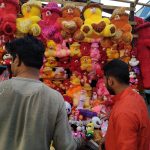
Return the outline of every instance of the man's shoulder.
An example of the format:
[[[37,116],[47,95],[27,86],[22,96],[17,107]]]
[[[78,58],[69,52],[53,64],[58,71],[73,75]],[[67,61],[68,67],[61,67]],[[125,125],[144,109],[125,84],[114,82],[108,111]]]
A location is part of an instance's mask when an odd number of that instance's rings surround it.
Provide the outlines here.
[[[7,85],[10,85],[11,83],[11,79],[7,80],[5,80],[0,82],[0,88],[2,88]]]
[[[49,87],[43,83],[42,82],[43,86],[43,89],[46,96],[47,94],[47,97],[53,98],[57,101],[62,101],[63,99],[62,95],[57,91],[53,89],[50,87]]]

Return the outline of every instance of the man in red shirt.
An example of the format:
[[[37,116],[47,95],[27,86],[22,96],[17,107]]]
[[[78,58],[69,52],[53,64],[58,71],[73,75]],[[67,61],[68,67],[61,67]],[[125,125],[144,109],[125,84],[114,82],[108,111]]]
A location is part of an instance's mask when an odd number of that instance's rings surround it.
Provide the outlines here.
[[[145,103],[142,97],[130,87],[129,86],[129,72],[128,65],[120,60],[115,59],[117,60],[113,60],[107,64],[104,68],[105,80],[108,91],[109,90],[110,94],[115,95],[113,98],[114,104],[110,115],[109,122],[108,130],[106,135],[105,144],[106,150],[149,150],[150,136],[150,122],[149,120],[147,108]]]

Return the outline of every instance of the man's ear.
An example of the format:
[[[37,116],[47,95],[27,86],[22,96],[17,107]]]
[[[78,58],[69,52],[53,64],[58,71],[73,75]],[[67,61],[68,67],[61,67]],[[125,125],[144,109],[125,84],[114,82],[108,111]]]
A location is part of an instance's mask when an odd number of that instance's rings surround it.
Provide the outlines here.
[[[110,85],[111,87],[114,83],[114,78],[113,77],[109,77],[108,80],[109,87]]]
[[[14,61],[14,64],[19,67],[21,64],[21,60],[17,54],[16,57]]]

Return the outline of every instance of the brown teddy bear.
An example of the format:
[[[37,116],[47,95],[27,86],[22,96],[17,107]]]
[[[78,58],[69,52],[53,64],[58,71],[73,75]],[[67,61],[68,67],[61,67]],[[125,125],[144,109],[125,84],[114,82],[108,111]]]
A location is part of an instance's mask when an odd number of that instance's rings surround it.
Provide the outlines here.
[[[122,40],[126,43],[131,43],[132,39],[132,35],[131,30],[132,32],[132,27],[129,23],[129,15],[125,12],[125,8],[119,8],[115,9],[111,17],[111,23],[115,25],[117,29],[116,31],[116,35],[112,38],[115,40],[119,42],[121,40]]]
[[[81,12],[79,8],[75,7],[74,5],[68,4],[62,9],[62,18],[59,19],[59,21],[61,25],[61,33],[63,38],[65,39],[69,39],[73,38],[73,40],[78,41],[82,41],[84,39],[84,35],[83,34],[80,30],[81,25],[82,27],[83,21],[80,17]]]

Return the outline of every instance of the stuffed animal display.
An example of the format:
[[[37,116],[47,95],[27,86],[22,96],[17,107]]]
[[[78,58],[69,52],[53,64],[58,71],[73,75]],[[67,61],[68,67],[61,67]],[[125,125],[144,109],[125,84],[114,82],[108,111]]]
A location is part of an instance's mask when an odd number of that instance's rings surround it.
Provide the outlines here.
[[[111,96],[107,90],[104,83],[103,67],[108,62],[114,59],[120,59],[129,64],[130,72],[129,76],[130,78],[130,85],[134,88],[138,89],[138,84],[140,72],[138,65],[144,66],[137,58],[136,50],[132,48],[131,43],[133,37],[131,33],[132,29],[131,25],[129,23],[129,17],[124,8],[119,8],[114,11],[111,18],[106,18],[102,16],[102,8],[100,4],[92,3],[87,5],[82,9],[76,6],[72,3],[68,3],[61,8],[56,2],[52,1],[43,6],[40,1],[34,0],[29,0],[20,7],[21,11],[21,15],[18,15],[19,11],[19,5],[17,0],[1,0],[0,5],[0,13],[1,17],[0,28],[0,64],[7,66],[12,63],[12,59],[10,55],[6,54],[4,44],[11,39],[21,37],[29,34],[35,36],[44,43],[45,49],[43,60],[43,65],[40,71],[40,77],[46,85],[58,91],[63,95],[70,125],[72,129],[72,135],[76,138],[83,138],[89,140],[93,140],[99,144],[106,133],[108,124],[108,117],[111,110],[112,104]]]

